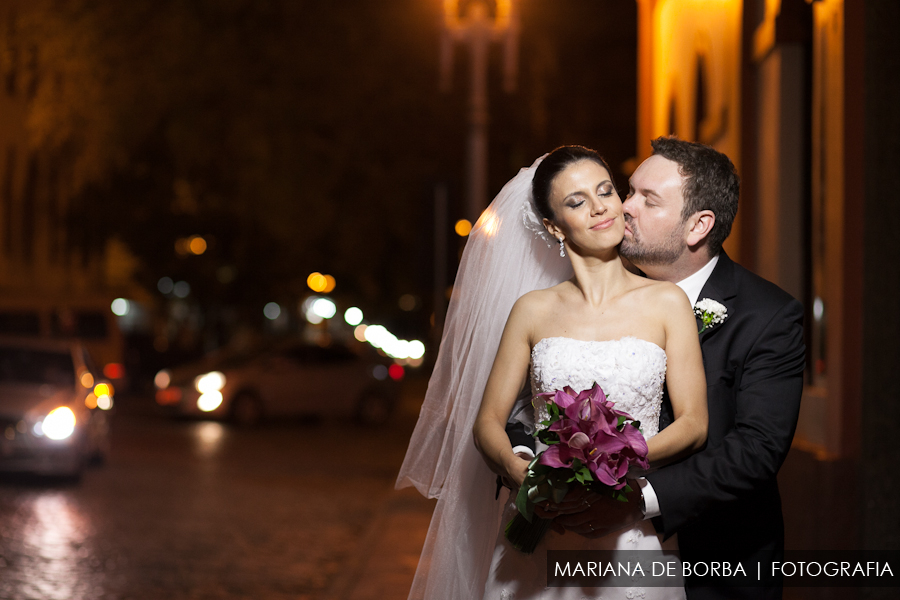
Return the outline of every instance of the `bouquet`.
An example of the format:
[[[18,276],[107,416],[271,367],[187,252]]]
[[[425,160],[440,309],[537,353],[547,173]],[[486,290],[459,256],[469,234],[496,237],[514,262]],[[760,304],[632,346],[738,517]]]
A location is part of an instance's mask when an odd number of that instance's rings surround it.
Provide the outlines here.
[[[516,549],[531,554],[548,528],[551,520],[536,517],[533,511],[536,504],[548,501],[561,503],[572,485],[582,485],[590,491],[608,495],[617,500],[626,501],[625,493],[632,491],[624,479],[631,465],[648,468],[646,441],[639,429],[640,423],[624,412],[617,411],[596,382],[590,389],[578,392],[567,386],[563,390],[540,394],[546,401],[549,419],[540,423],[544,426],[535,436],[550,448],[541,452],[529,463],[526,477],[515,499],[519,514],[506,526],[505,535]]]

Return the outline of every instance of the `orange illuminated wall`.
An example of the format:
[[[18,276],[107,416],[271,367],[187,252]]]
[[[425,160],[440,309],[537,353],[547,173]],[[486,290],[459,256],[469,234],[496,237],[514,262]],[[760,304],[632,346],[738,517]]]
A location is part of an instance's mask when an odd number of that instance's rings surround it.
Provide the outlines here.
[[[862,294],[860,237],[863,229],[859,208],[863,203],[859,147],[851,143],[863,125],[848,118],[862,93],[862,82],[851,83],[863,59],[857,56],[854,69],[848,57],[863,40],[862,26],[848,27],[853,18],[859,20],[862,3],[838,0],[638,0],[638,161],[650,155],[650,139],[669,134],[711,145],[731,157],[742,177],[741,209],[725,249],[732,257],[802,300],[807,308],[809,366],[795,444],[826,458],[855,456],[859,450],[861,376],[860,343]]]
[[[683,139],[698,141],[712,146],[731,157],[740,173],[741,63],[741,22],[743,2],[739,0],[638,0],[638,161],[646,158],[651,152],[650,139],[674,133]],[[725,249],[734,258],[740,260],[740,214]]]

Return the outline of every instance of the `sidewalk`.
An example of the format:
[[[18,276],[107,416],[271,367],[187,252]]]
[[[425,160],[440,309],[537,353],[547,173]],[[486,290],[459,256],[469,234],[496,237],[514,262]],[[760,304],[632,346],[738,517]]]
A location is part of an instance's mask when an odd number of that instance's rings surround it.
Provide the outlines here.
[[[343,570],[343,578],[334,585],[327,596],[327,600],[407,600],[436,501],[425,499],[414,487],[394,491],[392,482],[382,498],[367,529],[349,557]],[[407,380],[397,411],[396,422],[405,439],[412,433],[425,395],[428,380],[425,376]],[[401,466],[398,459],[397,470]]]
[[[328,600],[405,600],[409,592],[435,503],[422,497],[413,487],[398,491],[391,489],[387,492],[359,546],[347,561],[343,578],[332,590]],[[790,453],[779,477],[782,488],[783,507],[786,523],[786,542],[789,549],[828,549],[853,548],[856,541],[852,510],[855,494],[847,493],[846,485],[836,483],[846,480],[847,466],[816,459],[807,453],[794,449]],[[807,598],[810,591],[797,588],[785,589],[785,598]],[[831,527],[822,527],[822,523],[830,523]]]
[[[338,582],[329,597],[334,600],[403,600],[407,598],[436,501],[424,499],[413,487],[398,491],[391,490],[383,502],[358,548],[348,561],[344,580]]]

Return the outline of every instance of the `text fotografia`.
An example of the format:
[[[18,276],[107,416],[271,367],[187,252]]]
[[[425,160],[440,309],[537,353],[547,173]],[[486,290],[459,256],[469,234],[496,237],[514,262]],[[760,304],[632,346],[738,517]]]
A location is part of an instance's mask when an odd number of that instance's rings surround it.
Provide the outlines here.
[[[714,557],[696,557],[692,560],[681,558],[677,552],[653,551],[548,551],[547,586],[552,587],[680,587],[686,584],[720,587],[754,587],[775,585],[789,587],[900,587],[900,552],[860,551],[856,552],[830,551],[788,552],[783,560],[770,562],[747,560],[718,560]]]

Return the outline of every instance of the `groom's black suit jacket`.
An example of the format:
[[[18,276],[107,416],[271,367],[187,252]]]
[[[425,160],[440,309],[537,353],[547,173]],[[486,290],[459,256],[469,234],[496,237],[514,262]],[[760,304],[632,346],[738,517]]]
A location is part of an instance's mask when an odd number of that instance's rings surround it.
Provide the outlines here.
[[[701,334],[700,339],[707,382],[709,433],[705,448],[679,462],[647,475],[659,500],[661,515],[654,522],[666,538],[677,532],[682,560],[690,561],[707,560],[779,561],[783,554],[784,532],[776,475],[790,448],[798,417],[805,362],[801,304],[778,287],[734,263],[723,251],[715,268],[698,299],[711,298],[727,307],[727,320]],[[692,590],[688,588],[690,598],[733,598],[735,590]],[[743,590],[750,597],[770,597],[761,590]],[[664,406],[661,428],[671,410]]]

